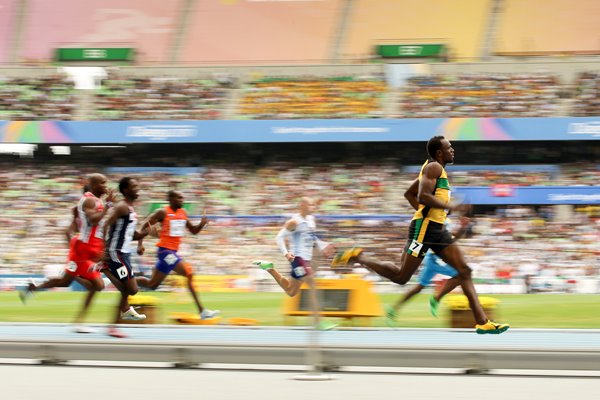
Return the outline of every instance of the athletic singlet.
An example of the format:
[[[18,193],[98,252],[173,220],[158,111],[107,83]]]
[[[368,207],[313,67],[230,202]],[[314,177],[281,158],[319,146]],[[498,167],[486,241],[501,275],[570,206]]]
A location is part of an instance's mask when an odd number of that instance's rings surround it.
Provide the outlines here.
[[[129,206],[129,212],[125,215],[120,217],[110,229],[107,244],[108,250],[112,260],[118,262],[120,262],[117,256],[116,252],[127,253],[131,253],[131,246],[137,222],[137,215],[131,206]]]
[[[420,204],[418,209],[413,216],[413,220],[423,219],[428,220],[442,224],[446,221],[448,210],[440,208],[434,208]],[[451,198],[451,190],[447,174],[444,168],[442,166],[442,171],[440,175],[437,179],[433,194],[441,203],[448,204]],[[427,160],[422,167],[419,174],[419,181],[422,177],[424,168],[431,162]]]
[[[160,239],[156,246],[176,251],[178,251],[187,224],[188,218],[186,211],[182,208],[180,208],[175,211],[169,206],[165,206],[166,215],[162,223],[162,228],[160,234]]]
[[[312,258],[316,235],[316,223],[313,215],[308,215],[304,217],[299,213],[292,216],[292,220],[296,221],[296,226],[295,230],[291,232],[291,238],[290,242],[291,246],[291,251],[294,255],[302,258],[309,262]]]
[[[80,199],[77,208],[77,213],[78,217],[77,220],[79,232],[79,241],[85,243],[92,245],[99,245],[103,244],[102,231],[102,220],[94,226],[90,223],[83,209],[83,204],[88,198],[92,198],[96,201],[95,211],[104,211],[104,205],[102,201],[90,192],[86,192]]]

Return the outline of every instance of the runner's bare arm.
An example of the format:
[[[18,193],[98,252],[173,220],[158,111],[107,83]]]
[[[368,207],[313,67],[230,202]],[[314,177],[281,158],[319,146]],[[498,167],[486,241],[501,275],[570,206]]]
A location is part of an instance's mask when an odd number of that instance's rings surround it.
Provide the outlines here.
[[[457,203],[444,203],[434,196],[437,179],[441,176],[442,170],[442,166],[436,162],[432,162],[425,167],[419,180],[418,199],[419,203],[429,207],[445,209],[453,211],[463,212],[468,209],[469,205]]]
[[[206,211],[204,208],[201,220],[197,225],[193,225],[188,219],[186,224],[186,228],[193,234],[197,234],[207,225],[209,221],[206,215]]]
[[[82,208],[88,220],[91,225],[97,225],[105,216],[108,212],[111,207],[111,202],[107,202],[105,207],[101,211],[97,210],[96,205],[96,200],[90,197],[91,198],[86,198],[82,206]]]
[[[295,255],[287,249],[286,239],[289,234],[295,230],[297,224],[292,218],[285,223],[283,227],[279,232],[276,237],[276,242],[280,250],[287,260],[291,262],[295,257]]]
[[[416,179],[416,180],[412,182],[408,189],[405,191],[404,196],[415,210],[418,210],[419,206],[418,196],[419,184],[419,179]]]
[[[74,235],[78,232],[77,219],[77,208],[75,205],[72,209],[73,218],[69,226],[66,230],[65,234],[67,239],[68,244],[69,243]]]
[[[163,221],[166,215],[166,210],[163,208],[159,208],[147,217],[142,224],[140,228],[142,232],[146,230],[150,233],[152,226],[158,223]],[[138,244],[138,254],[140,251],[140,247],[143,247],[143,239],[145,237],[140,238]]]

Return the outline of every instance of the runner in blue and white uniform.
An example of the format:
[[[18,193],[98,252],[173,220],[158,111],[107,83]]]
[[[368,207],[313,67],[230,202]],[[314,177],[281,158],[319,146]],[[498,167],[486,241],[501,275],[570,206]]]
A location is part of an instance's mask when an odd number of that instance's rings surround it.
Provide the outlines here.
[[[284,225],[276,237],[276,242],[282,254],[290,264],[290,278],[284,277],[274,266],[272,262],[264,261],[253,262],[271,275],[288,296],[292,297],[298,294],[303,283],[307,283],[311,289],[315,289],[314,272],[311,263],[314,247],[318,247],[320,251],[325,257],[329,257],[334,253],[335,249],[333,245],[319,239],[316,234],[316,223],[313,215],[314,209],[314,200],[308,197],[302,197],[299,206],[299,212],[293,215]],[[331,329],[335,325],[328,322],[319,320],[319,306],[314,290],[310,290],[311,294],[311,308],[313,308],[317,326],[321,329]]]
[[[135,295],[138,291],[138,285],[133,275],[130,257],[132,242],[147,236],[148,231],[141,232],[135,231],[138,218],[133,206],[138,196],[139,185],[136,179],[125,177],[119,181],[119,190],[125,198],[113,207],[104,226],[105,248],[106,253],[105,257],[106,267],[103,271],[121,293],[121,297],[114,321],[115,325],[120,319],[143,320],[146,316],[138,313],[128,304],[128,295]],[[110,336],[121,338],[127,337],[114,326],[110,326],[108,332]]]

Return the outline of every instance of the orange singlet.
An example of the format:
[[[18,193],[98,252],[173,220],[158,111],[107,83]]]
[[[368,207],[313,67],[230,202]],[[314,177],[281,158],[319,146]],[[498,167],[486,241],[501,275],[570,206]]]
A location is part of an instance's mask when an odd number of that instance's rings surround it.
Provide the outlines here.
[[[186,211],[182,207],[175,211],[170,206],[166,206],[166,215],[162,223],[162,228],[159,241],[155,246],[168,249],[175,251],[178,251],[181,241],[184,234],[188,218]]]

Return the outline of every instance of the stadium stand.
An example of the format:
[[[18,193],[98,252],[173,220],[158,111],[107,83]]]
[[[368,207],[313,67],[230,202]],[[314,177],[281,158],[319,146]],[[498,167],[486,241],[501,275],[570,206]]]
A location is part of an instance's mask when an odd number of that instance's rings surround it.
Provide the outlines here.
[[[576,0],[570,1],[554,0],[544,1],[542,5],[538,0],[503,0],[502,13],[497,29],[494,49],[495,54],[510,56],[559,55],[573,55],[600,54],[597,32],[597,21],[600,5],[595,0]]]
[[[1,3],[0,16],[0,64],[5,63],[9,61],[8,53],[11,49],[11,35],[13,26],[13,18],[17,1],[15,0],[6,0]]]
[[[190,16],[190,22],[187,35],[181,49],[181,62],[188,63],[252,64],[259,63],[322,63],[329,59],[341,6],[344,1],[338,0],[321,0],[317,5],[313,2],[269,2],[223,1],[211,0],[199,2]]]
[[[211,79],[183,79],[175,77],[160,77],[148,78],[126,77],[112,75],[102,82],[102,87],[97,90],[95,105],[97,119],[116,120],[144,119],[185,120],[201,120],[222,118],[221,113],[227,100],[227,90],[221,82]]]
[[[156,119],[175,120],[232,119],[367,118],[534,117],[571,116],[594,116],[598,114],[598,73],[582,70],[573,85],[568,82],[561,83],[556,75],[545,73],[520,73],[420,74],[410,77],[397,90],[389,87],[383,67],[374,66],[361,74],[361,67],[340,69],[343,74],[303,75],[297,67],[280,67],[281,75],[271,75],[255,71],[250,67],[229,73],[227,69],[184,68],[177,71],[161,68],[152,75],[152,68],[107,68],[108,76],[94,92],[75,89],[72,79],[57,69],[47,68],[35,74],[13,68],[0,71],[0,118],[16,120],[71,120],[92,119],[99,120]]]
[[[451,61],[471,61],[489,56],[489,49],[495,54],[511,56],[554,55],[586,55],[599,53],[595,28],[598,6],[594,0],[548,1],[541,7],[538,0],[456,0],[452,1],[424,0],[416,4],[410,0],[358,0],[351,2],[336,0],[303,1],[257,1],[223,0],[192,1],[178,0],[168,2],[133,0],[125,4],[117,0],[107,0],[100,3],[93,0],[81,0],[74,4],[67,0],[31,0],[26,2],[3,0],[0,16],[0,62],[31,63],[38,64],[52,62],[57,47],[128,47],[136,49],[136,64],[170,63],[238,65],[267,64],[317,64],[336,62],[365,62],[373,59],[377,44],[444,44],[449,50],[444,59]]]
[[[401,89],[400,116],[409,118],[452,117],[538,117],[554,115],[558,108],[558,94],[560,87],[555,76],[544,74],[479,74],[475,75],[443,76],[436,75],[430,76],[418,76],[408,79],[406,87]]]
[[[579,77],[575,85],[575,92],[573,108],[573,116],[595,116],[600,114],[600,74],[596,72],[583,72]]]
[[[357,0],[348,19],[348,30],[340,50],[341,58],[349,60],[363,60],[372,58],[375,44],[422,44],[440,41],[450,47],[450,60],[471,59],[479,56],[479,48],[485,29],[486,18],[490,4],[489,0],[474,1],[468,0],[456,0],[451,2],[434,0],[416,2],[408,0],[380,0],[375,2],[368,0]]]
[[[50,2],[43,0],[32,0],[28,2],[24,23],[23,38],[19,60],[26,63],[51,61],[54,57],[54,49],[65,46],[102,47],[112,46],[131,47],[135,48],[137,62],[142,63],[164,62],[168,60],[169,48],[172,44],[176,30],[178,11],[184,1],[157,1],[133,0],[125,2],[118,0],[107,0],[100,3],[94,0],[82,0],[75,2],[67,0],[54,0]]]
[[[282,78],[269,77],[254,81],[248,83],[244,89],[239,112],[242,117],[253,119],[283,119],[306,118],[373,118],[382,117],[381,102],[386,87],[382,77],[366,76],[353,77],[349,76],[326,78],[316,77]]]
[[[13,120],[72,120],[75,110],[75,92],[73,83],[61,74],[50,77],[30,78],[18,78],[0,79],[0,119]]]

